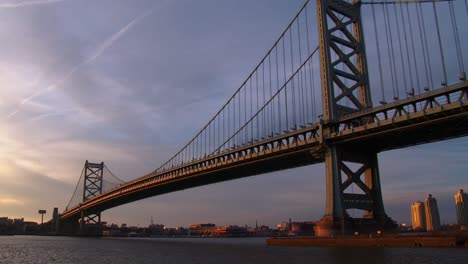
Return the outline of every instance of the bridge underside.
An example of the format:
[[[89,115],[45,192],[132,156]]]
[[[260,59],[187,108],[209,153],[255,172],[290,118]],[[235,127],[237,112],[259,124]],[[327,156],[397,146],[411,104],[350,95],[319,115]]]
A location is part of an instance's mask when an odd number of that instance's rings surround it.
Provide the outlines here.
[[[240,165],[228,166],[200,173],[174,179],[143,189],[138,190],[116,198],[105,201],[101,203],[88,212],[99,212],[124,204],[146,198],[186,189],[210,184],[220,182],[271,172],[323,162],[322,158],[316,155],[317,149],[309,149],[305,148],[286,153],[280,156],[273,155],[269,157],[262,157]]]
[[[403,148],[411,146],[446,140],[466,136],[468,135],[468,105],[466,104],[449,111],[445,111],[435,116],[427,116],[423,115],[417,118],[412,118],[404,121],[399,124],[392,123],[374,128],[369,128],[364,131],[357,132],[351,136],[349,135],[338,136],[334,139],[337,144],[345,146],[352,149],[359,149],[371,152],[379,152]]]

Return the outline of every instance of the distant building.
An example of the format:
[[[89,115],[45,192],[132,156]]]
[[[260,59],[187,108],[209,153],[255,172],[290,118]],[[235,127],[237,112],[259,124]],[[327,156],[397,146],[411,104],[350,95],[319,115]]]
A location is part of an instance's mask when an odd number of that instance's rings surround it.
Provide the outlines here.
[[[218,237],[244,237],[248,236],[248,233],[247,228],[243,227],[228,225],[229,226],[224,226],[216,227],[213,232],[212,235]]]
[[[425,204],[426,222],[426,230],[429,231],[439,230],[440,228],[440,218],[438,210],[437,202],[435,198],[433,198],[431,194],[428,194],[424,203]]]
[[[411,207],[412,226],[413,230],[418,231],[424,231],[426,228],[426,216],[424,203],[420,202],[422,201],[418,201],[414,203],[413,203]]]
[[[454,197],[455,199],[456,210],[457,216],[457,221],[459,225],[464,226],[468,226],[468,194],[463,192],[463,190],[459,189],[457,193],[456,193]]]
[[[211,223],[206,223],[208,224],[191,224],[189,229],[188,234],[190,236],[212,236],[213,233],[216,227],[216,225]]]

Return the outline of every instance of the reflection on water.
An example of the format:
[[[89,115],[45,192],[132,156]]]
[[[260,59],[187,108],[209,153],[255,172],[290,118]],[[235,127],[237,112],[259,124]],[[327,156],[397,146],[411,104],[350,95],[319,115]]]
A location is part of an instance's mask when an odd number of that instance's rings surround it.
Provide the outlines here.
[[[339,263],[353,264],[380,263],[404,264],[409,263],[467,263],[468,255],[468,250],[461,248],[325,248],[299,247],[266,247],[264,238],[196,238],[190,239],[176,238],[172,239],[156,238],[88,238],[20,236],[0,237],[0,263],[195,263],[220,263],[224,264],[237,263],[328,263],[332,264]]]

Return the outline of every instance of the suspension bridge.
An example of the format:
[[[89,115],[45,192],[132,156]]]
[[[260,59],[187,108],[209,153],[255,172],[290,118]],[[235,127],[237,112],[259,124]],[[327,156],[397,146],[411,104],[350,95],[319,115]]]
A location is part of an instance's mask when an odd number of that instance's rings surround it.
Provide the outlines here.
[[[468,84],[465,73],[467,29],[460,26],[468,23],[468,1],[456,0],[373,1],[316,0],[305,3],[263,58],[222,107],[180,150],[153,172],[128,182],[121,181],[102,163],[86,162],[76,189],[65,211],[60,214],[61,227],[64,233],[83,231],[88,226],[99,226],[101,212],[120,205],[150,197],[193,187],[285,169],[325,162],[326,168],[326,211],[316,230],[318,236],[328,236],[339,230],[351,230],[354,222],[345,210],[359,209],[364,211],[363,219],[371,226],[382,228],[393,225],[393,221],[386,215],[382,198],[377,153],[384,151],[465,136],[468,132]]]

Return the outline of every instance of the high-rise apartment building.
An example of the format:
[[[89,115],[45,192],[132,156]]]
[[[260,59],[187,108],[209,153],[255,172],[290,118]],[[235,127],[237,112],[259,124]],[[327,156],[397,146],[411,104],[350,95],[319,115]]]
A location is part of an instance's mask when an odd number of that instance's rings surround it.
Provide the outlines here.
[[[427,231],[431,231],[438,230],[440,227],[440,218],[436,199],[430,194],[428,194],[424,203],[425,207],[426,221],[426,229]]]
[[[411,207],[412,225],[413,230],[420,231],[422,231],[426,229],[426,223],[425,218],[426,218],[424,202],[418,201],[414,203],[413,203]]]
[[[468,194],[464,193],[462,189],[459,189],[457,193],[456,193],[454,197],[455,199],[456,210],[457,216],[457,220],[458,224],[464,226],[468,226]]]

